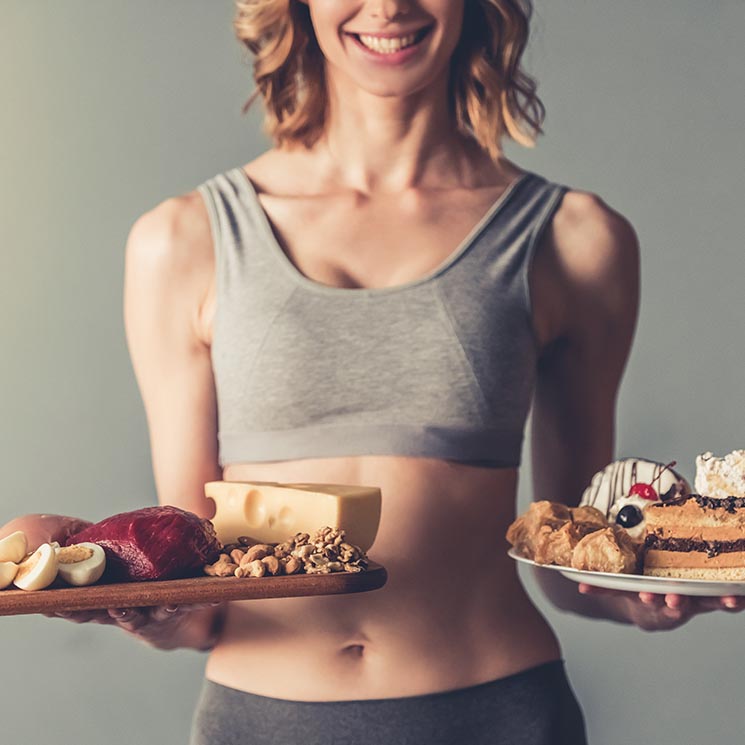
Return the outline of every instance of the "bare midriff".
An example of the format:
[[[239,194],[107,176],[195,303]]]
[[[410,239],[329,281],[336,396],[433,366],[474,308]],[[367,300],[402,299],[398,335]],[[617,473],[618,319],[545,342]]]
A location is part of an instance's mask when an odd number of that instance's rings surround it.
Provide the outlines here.
[[[379,486],[384,498],[379,534],[368,556],[388,569],[388,583],[381,590],[353,595],[232,602],[229,606],[223,632],[207,663],[207,678],[224,685],[269,697],[311,701],[367,699],[411,696],[466,687],[507,676],[561,656],[555,636],[520,586],[514,563],[507,556],[504,535],[514,517],[517,469],[490,469],[425,458],[367,456],[231,465],[224,468],[224,481],[326,482]]]

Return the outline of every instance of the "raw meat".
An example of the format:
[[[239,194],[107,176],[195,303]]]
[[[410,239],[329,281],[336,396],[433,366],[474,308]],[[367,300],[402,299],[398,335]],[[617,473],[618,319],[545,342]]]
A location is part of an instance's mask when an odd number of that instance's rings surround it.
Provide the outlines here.
[[[221,546],[211,522],[192,513],[172,506],[154,506],[114,515],[88,527],[66,539],[66,545],[87,541],[101,545],[106,554],[107,566],[104,579],[112,581],[173,579],[199,574],[204,564],[210,563],[217,559]]]

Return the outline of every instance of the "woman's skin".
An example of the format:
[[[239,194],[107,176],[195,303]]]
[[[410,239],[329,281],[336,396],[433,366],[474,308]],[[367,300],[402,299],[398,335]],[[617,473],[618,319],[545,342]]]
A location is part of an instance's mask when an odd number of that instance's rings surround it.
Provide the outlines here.
[[[358,699],[407,696],[468,686],[505,676],[562,656],[555,635],[524,592],[502,536],[515,516],[517,470],[481,468],[443,460],[394,456],[340,457],[218,466],[217,415],[210,351],[215,304],[214,259],[208,216],[199,193],[194,192],[164,201],[134,223],[126,248],[125,317],[128,344],[147,415],[158,499],[210,518],[213,509],[202,493],[204,482],[217,479],[353,483],[379,486],[384,496],[380,531],[369,556],[389,569],[389,582],[382,590],[358,595],[235,602],[218,606],[103,611],[68,615],[73,620],[111,623],[159,648],[213,648],[206,668],[209,679],[261,695],[303,700]],[[459,37],[463,0],[309,0],[313,23],[326,60],[330,105],[325,137],[309,150],[272,149],[245,166],[284,251],[300,272],[318,283],[342,287],[388,287],[419,278],[442,264],[521,170],[505,158],[492,163],[478,147],[455,130],[446,103],[447,63]],[[592,193],[569,191],[540,244],[530,274],[533,321],[540,357],[533,414],[533,464],[535,497],[574,504],[593,474],[613,459],[614,405],[637,319],[639,261],[637,239],[629,222]],[[538,579],[555,605],[583,615],[611,619],[649,629],[673,628],[710,609],[742,609],[738,598],[693,598],[601,591],[538,570]],[[402,66],[383,66],[360,51],[345,32],[402,33],[428,25],[433,28],[420,54]],[[53,539],[69,518],[48,519],[34,540]],[[35,515],[6,524],[0,534],[40,524]]]

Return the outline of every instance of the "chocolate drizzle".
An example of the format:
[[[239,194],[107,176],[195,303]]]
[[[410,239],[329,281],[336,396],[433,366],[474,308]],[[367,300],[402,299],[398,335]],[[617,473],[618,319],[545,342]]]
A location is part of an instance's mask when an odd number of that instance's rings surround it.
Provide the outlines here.
[[[723,498],[717,498],[695,494],[688,494],[690,495],[681,496],[659,503],[661,507],[680,506],[692,498],[702,509],[723,509],[729,513],[734,513],[739,509],[745,508],[745,498],[740,497],[730,496]]]
[[[639,479],[639,467],[641,463],[649,464],[653,466],[650,482],[655,483],[667,469],[677,481],[672,488],[678,493],[683,492],[683,479],[672,468],[668,468],[663,464],[636,458],[627,458],[613,462],[595,476],[587,490],[587,498],[584,503],[599,508],[607,515],[614,503],[624,496],[628,496],[631,488]],[[605,484],[608,484],[608,501],[606,505],[599,504],[601,492]],[[670,496],[670,490],[665,494]]]

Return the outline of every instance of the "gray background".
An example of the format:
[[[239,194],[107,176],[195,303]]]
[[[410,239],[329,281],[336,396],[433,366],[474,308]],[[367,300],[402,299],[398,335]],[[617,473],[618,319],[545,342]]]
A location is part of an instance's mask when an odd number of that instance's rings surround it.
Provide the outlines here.
[[[185,192],[215,173],[245,162],[265,148],[258,112],[243,118],[239,109],[251,87],[249,71],[231,34],[231,0],[64,0],[2,0],[0,35],[0,291],[0,456],[4,484],[0,522],[29,511],[63,512],[95,519],[154,502],[145,417],[125,346],[121,308],[124,241],[135,217],[169,195]],[[528,60],[548,109],[547,134],[535,151],[508,150],[522,165],[568,184],[597,192],[635,224],[643,247],[643,295],[639,331],[619,402],[618,454],[678,460],[684,473],[692,478],[694,456],[706,448],[722,453],[745,445],[742,422],[743,316],[743,122],[745,118],[745,2],[697,0],[539,0]],[[185,743],[205,659],[194,652],[156,652],[109,628],[28,616],[0,619],[0,665],[5,674],[0,702],[3,741],[45,745],[50,737],[83,745],[141,742]],[[592,742],[607,745],[653,740],[657,743],[742,742],[745,714],[738,701],[745,682],[742,667],[744,616],[708,614],[673,632],[652,634],[545,610],[561,636],[572,680],[586,710]],[[528,496],[527,472],[522,479],[521,509]]]

